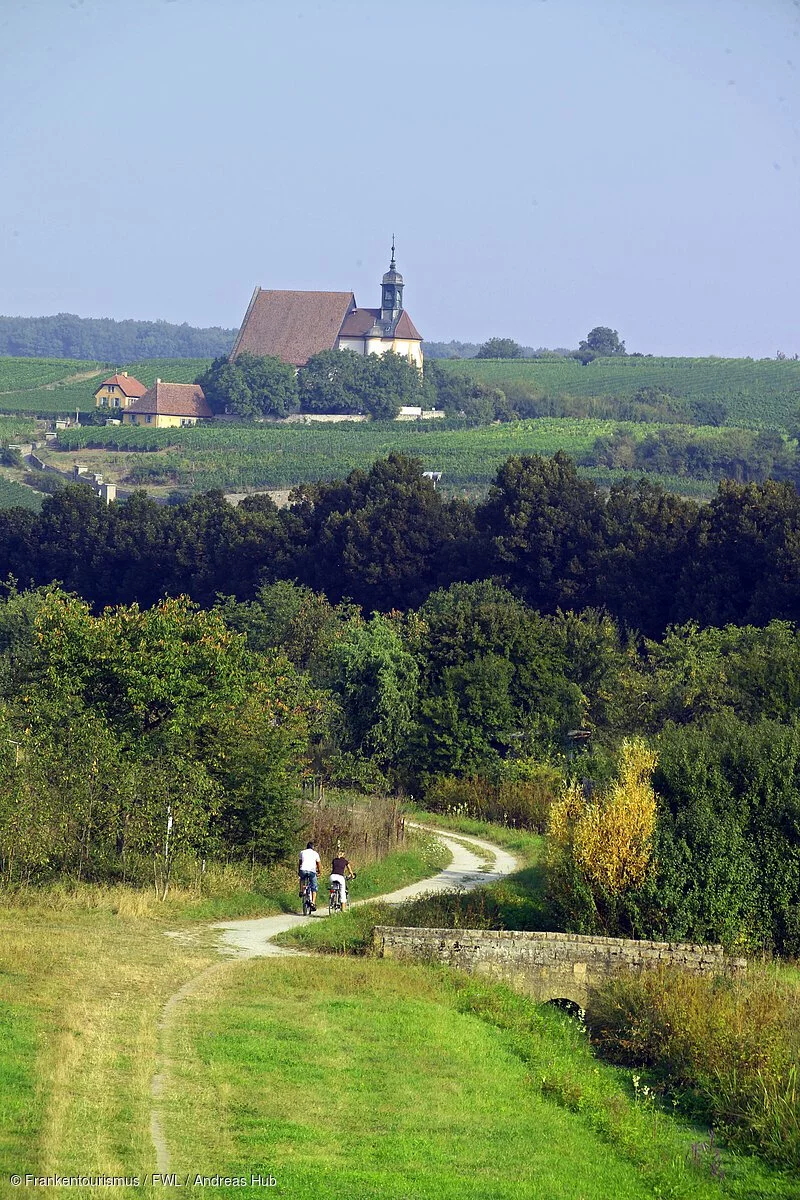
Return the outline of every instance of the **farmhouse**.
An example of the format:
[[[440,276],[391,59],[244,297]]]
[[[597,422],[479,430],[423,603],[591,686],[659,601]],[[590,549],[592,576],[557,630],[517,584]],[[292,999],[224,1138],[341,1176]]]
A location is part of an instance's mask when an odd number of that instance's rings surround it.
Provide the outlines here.
[[[101,383],[94,393],[96,407],[126,409],[136,400],[142,397],[146,392],[146,386],[126,372],[121,372],[113,375]]]
[[[126,408],[122,414],[123,425],[146,425],[158,428],[193,425],[200,421],[213,419],[213,414],[201,387],[197,384],[179,383],[164,383],[158,378],[153,387],[149,389],[137,400]]]
[[[418,367],[422,366],[422,339],[403,306],[404,277],[396,270],[394,240],[389,268],[382,278],[380,308],[359,308],[352,292],[278,291],[256,287],[230,356],[231,361],[244,352],[259,356],[274,356],[296,367],[304,365],[310,357],[320,352],[337,348],[363,354],[381,354],[391,351],[406,357]]]

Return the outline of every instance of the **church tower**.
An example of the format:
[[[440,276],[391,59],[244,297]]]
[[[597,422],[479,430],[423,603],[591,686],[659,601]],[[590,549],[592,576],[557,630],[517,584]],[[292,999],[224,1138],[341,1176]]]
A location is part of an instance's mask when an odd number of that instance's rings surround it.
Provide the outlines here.
[[[395,253],[395,243],[393,236],[389,270],[382,276],[382,291],[380,319],[387,327],[387,333],[393,332],[403,310],[403,293],[404,283],[403,276],[396,270]]]

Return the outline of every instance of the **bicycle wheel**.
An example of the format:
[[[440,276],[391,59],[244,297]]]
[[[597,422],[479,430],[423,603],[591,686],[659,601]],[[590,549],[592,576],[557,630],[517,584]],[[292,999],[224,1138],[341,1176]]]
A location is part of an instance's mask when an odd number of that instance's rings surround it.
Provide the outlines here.
[[[309,916],[312,911],[311,899],[310,898],[310,894],[307,889],[303,894],[302,905],[303,916]]]

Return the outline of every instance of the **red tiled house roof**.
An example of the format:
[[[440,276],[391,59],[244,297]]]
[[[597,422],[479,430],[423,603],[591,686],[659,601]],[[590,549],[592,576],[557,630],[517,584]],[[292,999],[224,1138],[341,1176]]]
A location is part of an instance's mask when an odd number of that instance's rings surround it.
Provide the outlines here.
[[[125,396],[137,398],[143,396],[147,390],[145,386],[135,378],[127,375],[119,374],[115,374],[104,380],[95,390],[95,396],[102,387],[111,386],[115,386],[119,387]]]
[[[231,362],[244,351],[259,356],[274,356],[295,366],[301,366],[314,354],[334,348],[347,314],[356,307],[353,292],[270,291],[256,288],[230,356]]]
[[[143,396],[128,407],[125,411],[132,414],[157,414],[167,416],[209,418],[213,417],[212,411],[204,395],[202,388],[197,384],[173,383],[165,383],[158,381],[155,385],[146,391]]]

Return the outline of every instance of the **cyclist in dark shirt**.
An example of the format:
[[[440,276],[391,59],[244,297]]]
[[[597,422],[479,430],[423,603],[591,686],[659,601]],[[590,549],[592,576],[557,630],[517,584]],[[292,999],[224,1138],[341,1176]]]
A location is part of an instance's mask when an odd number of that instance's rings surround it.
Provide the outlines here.
[[[348,859],[341,854],[332,859],[331,878],[331,884],[339,883],[341,901],[343,911],[347,906],[348,900],[347,896],[346,879],[355,877],[351,864]]]

